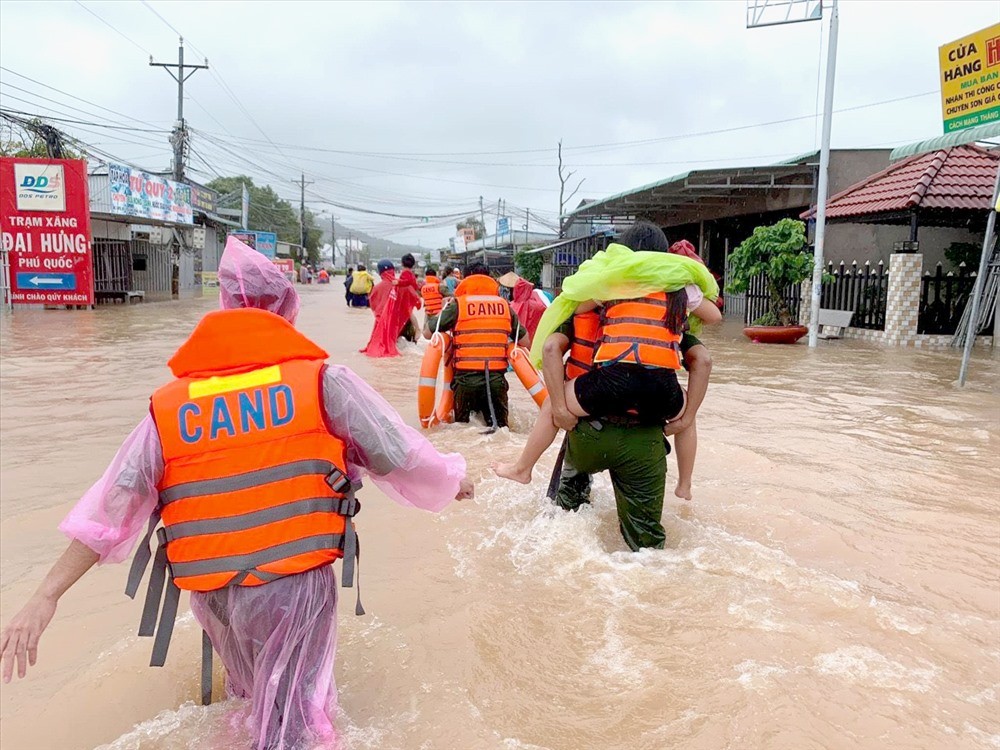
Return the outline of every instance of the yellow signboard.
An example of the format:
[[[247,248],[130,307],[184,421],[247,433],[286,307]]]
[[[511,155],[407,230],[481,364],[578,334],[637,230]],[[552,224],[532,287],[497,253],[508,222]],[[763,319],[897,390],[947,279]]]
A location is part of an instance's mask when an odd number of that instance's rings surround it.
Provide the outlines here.
[[[1000,120],[1000,23],[939,47],[944,132],[948,133],[991,122]]]

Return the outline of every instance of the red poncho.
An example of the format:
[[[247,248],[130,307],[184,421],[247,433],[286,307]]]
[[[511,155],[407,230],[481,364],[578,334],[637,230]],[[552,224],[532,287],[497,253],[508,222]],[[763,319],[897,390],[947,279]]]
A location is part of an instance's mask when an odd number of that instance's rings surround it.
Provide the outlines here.
[[[382,273],[380,282],[372,289],[369,299],[370,306],[375,316],[375,324],[369,342],[361,352],[373,358],[399,356],[396,342],[407,322],[413,309],[417,308],[421,301],[418,292],[409,286],[395,286],[395,272],[388,270]]]
[[[514,287],[511,306],[521,323],[528,332],[533,338],[539,322],[547,307],[534,292],[534,284],[524,279],[520,279]]]

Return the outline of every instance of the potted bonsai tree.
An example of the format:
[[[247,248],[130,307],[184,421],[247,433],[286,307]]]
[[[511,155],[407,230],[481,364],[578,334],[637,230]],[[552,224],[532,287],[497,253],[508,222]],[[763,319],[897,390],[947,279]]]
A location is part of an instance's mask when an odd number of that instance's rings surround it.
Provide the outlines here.
[[[808,251],[804,222],[783,218],[774,225],[757,227],[751,236],[742,242],[730,256],[730,280],[726,291],[737,293],[746,291],[755,277],[763,275],[769,297],[769,310],[744,330],[744,334],[753,341],[765,343],[794,343],[809,331],[805,326],[798,325],[792,314],[783,292],[791,285],[800,286],[801,282],[811,277],[813,269],[813,254]]]

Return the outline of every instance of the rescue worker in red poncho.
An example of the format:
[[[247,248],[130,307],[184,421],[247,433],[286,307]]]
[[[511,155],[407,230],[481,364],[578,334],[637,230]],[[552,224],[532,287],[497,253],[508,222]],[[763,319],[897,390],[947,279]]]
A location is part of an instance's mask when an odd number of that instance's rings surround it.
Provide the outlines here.
[[[466,277],[455,290],[455,301],[444,306],[437,320],[430,325],[433,330],[454,331],[454,372],[455,422],[469,422],[472,413],[480,413],[490,427],[506,427],[508,422],[507,346],[512,340],[530,346],[530,337],[509,304],[499,296],[499,282],[489,277],[487,268],[480,263],[468,267]]]
[[[412,311],[420,307],[422,303],[416,288],[415,276],[412,284],[400,285],[396,277],[393,263],[389,260],[382,260],[376,265],[381,280],[373,289],[369,298],[370,306],[375,316],[375,323],[369,342],[361,352],[373,358],[400,356],[396,343],[410,319]]]
[[[343,557],[345,585],[350,585],[358,546],[353,518],[360,506],[354,495],[363,471],[399,504],[434,511],[473,494],[461,455],[441,455],[368,386],[346,367],[326,364],[326,352],[292,327],[300,305],[294,287],[270,261],[231,237],[221,261],[219,275],[222,310],[208,314],[169,362],[175,379],[153,393],[150,412],[127,439],[101,479],[80,500],[59,527],[72,541],[32,597],[0,635],[4,683],[11,679],[15,661],[20,678],[36,662],[39,639],[53,617],[58,599],[97,562],[122,562],[149,521],[129,579],[128,592],[135,594],[156,524],[163,519],[139,634],[155,635],[153,664],[163,664],[181,587],[191,591],[191,610],[225,665],[227,694],[250,702],[247,723],[255,750],[293,750],[332,740],[336,692],[333,680],[337,594],[332,562]],[[161,616],[156,617],[164,583],[166,590]]]
[[[509,272],[498,279],[500,285],[511,289],[511,306],[532,338],[535,333],[539,322],[547,307],[540,294],[532,283],[513,272]]]

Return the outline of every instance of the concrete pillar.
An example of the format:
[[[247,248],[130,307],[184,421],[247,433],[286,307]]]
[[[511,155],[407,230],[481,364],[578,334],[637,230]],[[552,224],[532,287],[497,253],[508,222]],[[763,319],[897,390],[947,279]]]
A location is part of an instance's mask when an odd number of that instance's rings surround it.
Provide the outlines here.
[[[884,339],[885,343],[891,345],[911,345],[916,339],[917,333],[923,254],[915,254],[891,254],[890,261]]]
[[[811,319],[811,302],[812,278],[805,280],[801,283],[799,313],[799,324],[808,327]]]

